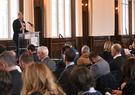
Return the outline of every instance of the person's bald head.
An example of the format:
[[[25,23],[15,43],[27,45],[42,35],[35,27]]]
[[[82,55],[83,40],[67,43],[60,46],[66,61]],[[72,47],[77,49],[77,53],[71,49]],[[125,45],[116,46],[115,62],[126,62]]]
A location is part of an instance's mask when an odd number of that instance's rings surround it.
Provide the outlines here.
[[[120,44],[117,43],[112,45],[111,50],[112,56],[114,56],[121,53],[122,48]]]

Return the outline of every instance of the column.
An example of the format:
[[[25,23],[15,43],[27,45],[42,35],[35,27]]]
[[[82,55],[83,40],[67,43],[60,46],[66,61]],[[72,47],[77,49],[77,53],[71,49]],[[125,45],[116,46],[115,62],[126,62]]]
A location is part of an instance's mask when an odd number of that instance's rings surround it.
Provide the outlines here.
[[[34,5],[34,0],[24,0],[24,7],[23,5],[24,11],[24,20],[26,24],[26,29],[31,32],[35,32],[34,26],[33,27],[29,24],[31,23],[32,24],[34,25]],[[29,22],[30,22],[30,23],[29,23]]]
[[[76,37],[82,37],[83,36],[82,29],[82,0],[76,0]]]

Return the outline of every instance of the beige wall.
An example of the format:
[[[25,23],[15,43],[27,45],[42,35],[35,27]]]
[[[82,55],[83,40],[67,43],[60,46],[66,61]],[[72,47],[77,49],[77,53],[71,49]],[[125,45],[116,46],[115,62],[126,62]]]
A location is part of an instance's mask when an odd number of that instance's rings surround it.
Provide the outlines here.
[[[132,0],[132,33],[135,34],[135,0]]]
[[[114,0],[89,0],[89,12],[90,16],[89,19],[90,17],[89,22],[90,24],[89,25],[90,29],[89,27],[89,36],[103,36],[114,35]]]
[[[43,26],[44,33],[44,37],[48,37],[47,38],[51,37],[51,21],[52,23],[51,18],[51,0],[44,0],[44,15],[45,13],[44,18],[44,28]]]
[[[27,22],[32,22],[30,23],[34,24],[34,0],[24,0],[24,20],[26,21],[26,26],[27,30],[31,31],[29,32],[34,32],[35,31],[34,27],[31,27]]]
[[[83,28],[82,21],[82,0],[76,0],[76,36],[78,37],[82,37],[83,36],[82,29]]]

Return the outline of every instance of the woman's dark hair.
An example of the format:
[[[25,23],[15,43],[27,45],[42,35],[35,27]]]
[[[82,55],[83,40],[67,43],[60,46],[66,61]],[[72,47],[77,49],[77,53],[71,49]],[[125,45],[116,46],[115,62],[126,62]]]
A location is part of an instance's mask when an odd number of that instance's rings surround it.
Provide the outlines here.
[[[94,87],[95,85],[95,81],[92,74],[89,69],[83,66],[77,66],[72,70],[71,75],[71,79],[74,86],[80,91],[85,91],[89,90],[90,87]]]
[[[34,45],[33,44],[29,44],[31,45],[28,45],[27,49],[32,51],[32,52],[36,50]]]
[[[123,68],[123,72],[124,74],[125,80],[135,80],[135,57],[132,57],[128,58]]]
[[[65,53],[65,57],[66,61],[73,62],[75,58],[76,54],[74,50],[72,49],[74,48],[70,48],[66,50]]]

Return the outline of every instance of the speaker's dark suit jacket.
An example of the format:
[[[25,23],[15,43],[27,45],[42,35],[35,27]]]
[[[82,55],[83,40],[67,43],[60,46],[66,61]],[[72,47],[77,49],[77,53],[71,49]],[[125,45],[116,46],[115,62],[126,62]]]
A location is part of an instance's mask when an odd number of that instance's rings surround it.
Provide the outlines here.
[[[16,42],[18,39],[18,34],[23,32],[20,30],[22,26],[20,21],[18,20],[20,19],[16,19],[15,21],[14,19],[13,25],[13,29],[14,33],[13,36],[13,40]],[[24,20],[23,23],[25,24]],[[26,30],[25,31],[26,33]]]

